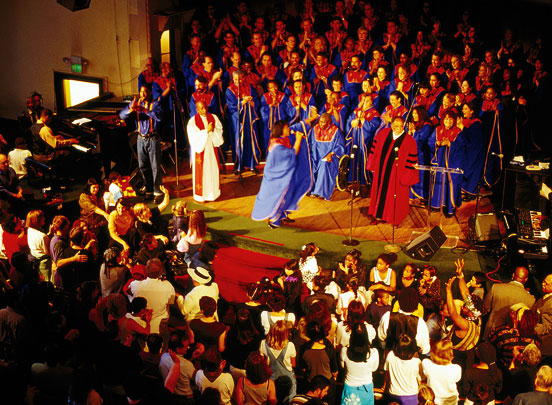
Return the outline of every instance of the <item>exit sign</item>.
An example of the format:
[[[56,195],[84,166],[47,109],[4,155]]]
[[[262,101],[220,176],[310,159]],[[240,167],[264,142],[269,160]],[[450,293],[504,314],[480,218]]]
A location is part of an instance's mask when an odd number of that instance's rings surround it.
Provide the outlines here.
[[[72,65],[71,63],[71,71],[75,73],[82,73],[82,64],[77,64],[73,63]]]

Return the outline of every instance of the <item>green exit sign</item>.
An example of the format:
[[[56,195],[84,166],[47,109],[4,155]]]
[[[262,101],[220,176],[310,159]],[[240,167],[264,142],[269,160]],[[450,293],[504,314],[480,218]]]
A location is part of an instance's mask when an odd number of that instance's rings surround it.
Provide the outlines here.
[[[82,64],[73,64],[75,63],[71,64],[71,71],[75,73],[82,73]]]

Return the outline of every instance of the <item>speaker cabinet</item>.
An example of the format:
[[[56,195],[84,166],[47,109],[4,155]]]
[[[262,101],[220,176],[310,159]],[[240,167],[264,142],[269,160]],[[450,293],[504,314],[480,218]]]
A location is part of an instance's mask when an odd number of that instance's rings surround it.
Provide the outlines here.
[[[429,261],[439,249],[447,239],[445,235],[439,227],[440,226],[436,226],[428,232],[416,238],[407,245],[405,249],[408,256],[416,260]]]
[[[485,242],[496,241],[501,239],[498,221],[495,213],[486,213],[484,214],[478,213],[474,221],[475,235],[477,242]],[[473,221],[473,215],[472,218]]]
[[[58,4],[59,4],[73,12],[89,8],[89,7],[91,0],[57,0]]]

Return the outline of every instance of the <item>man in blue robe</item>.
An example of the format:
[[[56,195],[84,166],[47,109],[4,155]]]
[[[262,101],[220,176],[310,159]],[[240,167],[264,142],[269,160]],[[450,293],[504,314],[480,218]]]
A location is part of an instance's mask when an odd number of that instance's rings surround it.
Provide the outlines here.
[[[234,171],[236,174],[246,169],[250,169],[256,172],[256,167],[259,163],[260,157],[259,137],[261,132],[258,130],[259,118],[259,101],[257,93],[251,85],[244,82],[243,74],[236,70],[233,74],[233,82],[226,91],[226,97],[228,112],[228,122],[230,137],[234,151]]]
[[[345,150],[345,143],[343,134],[339,128],[333,124],[330,114],[325,113],[320,116],[319,123],[309,128],[309,143],[311,150],[311,156],[314,178],[314,187],[311,194],[329,201],[336,184],[336,179],[339,169],[339,161]]]

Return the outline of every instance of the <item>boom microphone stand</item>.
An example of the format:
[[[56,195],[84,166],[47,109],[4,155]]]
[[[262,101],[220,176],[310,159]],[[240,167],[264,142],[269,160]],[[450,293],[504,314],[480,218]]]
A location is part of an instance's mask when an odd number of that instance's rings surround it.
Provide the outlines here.
[[[353,172],[353,180],[349,187],[351,195],[351,199],[350,204],[351,207],[350,212],[350,221],[349,238],[342,241],[342,244],[348,246],[356,246],[359,244],[359,240],[352,239],[353,213],[354,200],[355,192],[354,179],[355,175]],[[355,166],[356,153],[357,146],[353,144],[350,158],[352,159],[353,169]]]
[[[178,149],[177,144],[178,144],[176,124],[176,111],[177,107],[182,112],[182,104],[181,104],[175,89],[172,89],[171,92],[173,108],[173,136],[175,159],[175,169],[176,183],[173,187],[173,191],[180,191],[186,188],[184,185],[179,183],[179,176],[178,153]],[[182,119],[181,115],[180,117],[181,121]]]

